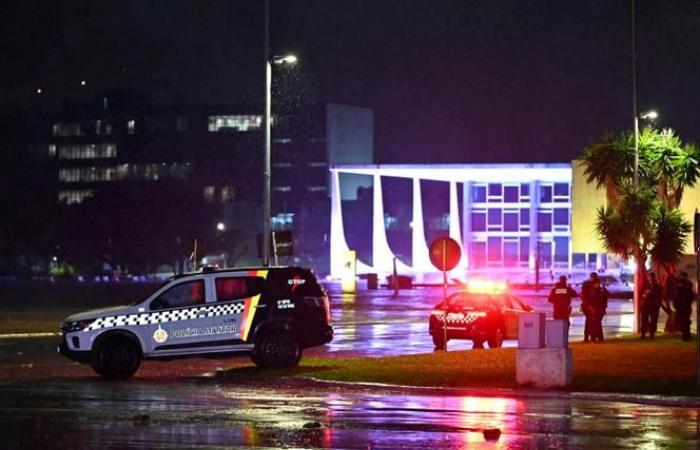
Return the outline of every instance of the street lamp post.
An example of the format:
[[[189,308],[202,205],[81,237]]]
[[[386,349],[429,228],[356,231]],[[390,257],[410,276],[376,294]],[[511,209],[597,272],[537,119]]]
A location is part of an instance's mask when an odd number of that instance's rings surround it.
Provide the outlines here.
[[[263,178],[263,216],[262,249],[262,258],[264,266],[269,266],[270,262],[270,245],[271,185],[271,106],[272,64],[295,63],[297,59],[294,55],[290,55],[279,57],[270,57],[269,36],[269,0],[265,0],[265,7],[264,45],[265,67],[265,112],[263,117],[264,139]]]

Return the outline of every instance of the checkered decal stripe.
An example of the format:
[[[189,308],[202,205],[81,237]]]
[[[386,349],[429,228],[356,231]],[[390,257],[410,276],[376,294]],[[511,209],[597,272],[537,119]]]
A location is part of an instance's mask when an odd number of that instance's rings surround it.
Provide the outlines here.
[[[85,331],[92,331],[100,329],[122,326],[128,326],[145,325],[163,323],[207,317],[211,317],[237,314],[241,314],[244,309],[244,302],[228,304],[173,310],[146,312],[134,314],[110,316],[99,318],[85,328]]]
[[[476,321],[479,317],[474,315],[468,314],[461,316],[456,316],[449,314],[447,320],[448,324],[463,324],[468,325]]]

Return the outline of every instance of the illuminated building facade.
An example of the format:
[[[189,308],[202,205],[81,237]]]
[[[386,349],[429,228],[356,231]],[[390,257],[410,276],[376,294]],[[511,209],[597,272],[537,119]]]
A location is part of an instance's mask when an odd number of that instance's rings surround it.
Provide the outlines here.
[[[463,249],[463,256],[459,266],[452,271],[452,276],[462,278],[470,271],[530,272],[539,263],[539,267],[558,272],[570,271],[576,259],[571,247],[572,225],[572,169],[570,164],[476,164],[472,165],[348,165],[331,167],[331,277],[341,277],[343,253],[355,249],[358,253],[357,273],[387,273],[392,271],[395,256],[398,272],[419,275],[436,271],[429,260],[428,250],[430,242],[439,235],[447,235],[459,242]],[[344,189],[343,185],[348,178],[361,186],[355,194]]]

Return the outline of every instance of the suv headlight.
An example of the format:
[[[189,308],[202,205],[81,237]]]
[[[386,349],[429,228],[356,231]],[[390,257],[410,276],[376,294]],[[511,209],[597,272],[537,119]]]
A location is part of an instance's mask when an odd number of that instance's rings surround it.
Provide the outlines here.
[[[66,332],[72,332],[82,330],[88,326],[97,319],[86,319],[88,320],[73,321],[69,322],[65,322],[61,328],[61,331]]]

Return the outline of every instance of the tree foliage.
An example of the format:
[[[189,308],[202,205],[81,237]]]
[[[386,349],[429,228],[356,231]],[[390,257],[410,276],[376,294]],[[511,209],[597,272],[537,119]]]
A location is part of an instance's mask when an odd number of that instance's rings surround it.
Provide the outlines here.
[[[682,199],[684,189],[694,186],[698,180],[700,153],[694,144],[686,144],[670,129],[659,130],[647,126],[639,135],[638,146],[639,159],[637,181],[634,183],[634,137],[632,133],[606,134],[600,142],[587,146],[582,156],[586,181],[604,189],[606,194],[607,206],[599,209],[596,228],[603,241],[607,251],[619,255],[625,260],[631,256],[635,259],[640,270],[644,273],[646,260],[650,256],[655,269],[662,274],[673,274],[683,252],[685,239],[691,230],[691,225],[686,221],[678,208]]]

